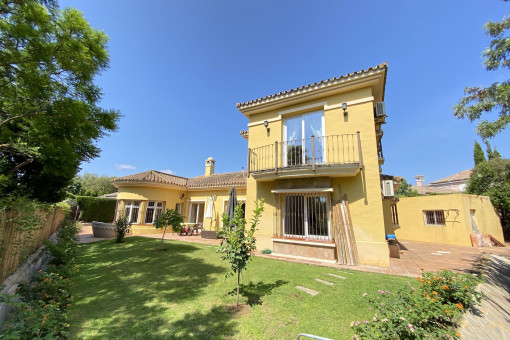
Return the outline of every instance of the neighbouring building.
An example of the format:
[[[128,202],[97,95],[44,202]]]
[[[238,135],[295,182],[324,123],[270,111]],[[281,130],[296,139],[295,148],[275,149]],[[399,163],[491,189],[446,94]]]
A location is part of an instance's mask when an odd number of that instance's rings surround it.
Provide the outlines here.
[[[490,236],[501,244],[505,243],[498,213],[492,204],[489,197],[457,193],[440,195],[432,195],[413,197],[401,197],[398,204],[400,228],[395,232],[399,240],[410,240],[467,246],[472,246],[472,235]]]
[[[416,181],[416,185],[411,188],[424,195],[433,194],[442,194],[460,192],[464,192],[472,172],[471,168],[460,172],[444,178],[435,181],[428,184],[429,185],[424,185],[424,175],[419,175],[415,176]]]

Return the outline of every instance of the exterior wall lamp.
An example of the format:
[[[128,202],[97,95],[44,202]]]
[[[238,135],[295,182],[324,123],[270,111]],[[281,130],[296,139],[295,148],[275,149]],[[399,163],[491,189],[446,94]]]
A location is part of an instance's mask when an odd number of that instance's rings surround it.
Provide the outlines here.
[[[183,199],[185,195],[183,192],[180,197],[180,199]]]
[[[268,122],[266,119],[263,124],[264,124],[264,128],[265,127],[267,132],[271,131],[270,130],[270,128],[268,126]]]
[[[347,110],[346,112],[347,108],[347,103],[345,102],[342,103],[342,108],[344,112],[344,116],[347,116]]]

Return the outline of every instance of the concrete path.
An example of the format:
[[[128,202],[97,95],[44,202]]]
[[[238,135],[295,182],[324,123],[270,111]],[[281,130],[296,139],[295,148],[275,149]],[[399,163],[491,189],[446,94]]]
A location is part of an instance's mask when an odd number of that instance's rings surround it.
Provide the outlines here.
[[[476,340],[495,339],[510,339],[510,257],[505,257],[496,255],[492,255],[489,262],[486,266],[487,282],[479,286],[480,291],[487,295],[475,312],[466,313],[461,322],[460,332],[462,339]]]

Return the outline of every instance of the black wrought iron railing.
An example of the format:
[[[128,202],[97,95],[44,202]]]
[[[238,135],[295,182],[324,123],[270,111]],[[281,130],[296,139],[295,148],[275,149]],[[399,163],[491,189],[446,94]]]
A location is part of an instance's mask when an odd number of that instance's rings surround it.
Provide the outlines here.
[[[304,139],[286,141],[249,149],[248,152],[248,169],[249,173],[253,173],[273,170],[276,172],[283,169],[300,168],[310,168],[315,169],[316,166],[333,165],[352,165],[357,164],[362,168],[362,158],[360,132],[353,134],[349,134],[312,137]]]

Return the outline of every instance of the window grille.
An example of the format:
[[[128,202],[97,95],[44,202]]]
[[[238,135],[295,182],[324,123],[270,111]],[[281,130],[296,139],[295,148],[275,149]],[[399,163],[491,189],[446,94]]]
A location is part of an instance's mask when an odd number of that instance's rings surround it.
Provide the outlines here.
[[[128,220],[128,222],[135,224],[139,223],[138,222],[138,217],[139,213],[140,201],[126,201],[126,204],[124,210],[124,215]]]
[[[295,193],[289,194],[276,194],[277,206],[277,210],[275,228],[275,236],[279,237],[283,237],[307,239],[328,240],[332,240],[330,221],[330,195],[322,193]]]
[[[432,211],[424,211],[424,215],[425,223],[426,225],[445,226],[445,217],[444,210],[436,210]]]
[[[145,224],[153,224],[155,220],[159,218],[163,210],[163,202],[149,201],[147,205],[145,220]]]
[[[393,225],[399,225],[398,217],[398,213],[397,206],[396,204],[392,204],[391,207],[392,215],[392,219]]]

